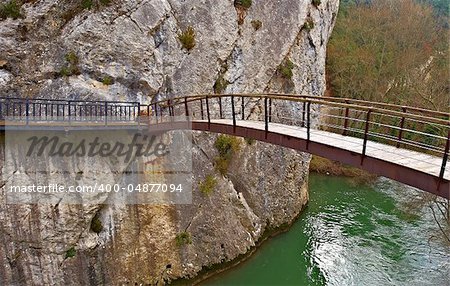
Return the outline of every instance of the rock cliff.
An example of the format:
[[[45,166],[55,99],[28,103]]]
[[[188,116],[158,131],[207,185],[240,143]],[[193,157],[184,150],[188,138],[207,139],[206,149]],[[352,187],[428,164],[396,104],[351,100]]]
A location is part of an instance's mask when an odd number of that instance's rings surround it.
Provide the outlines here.
[[[0,96],[7,96],[109,100],[132,100],[144,103],[182,95],[213,93],[237,93],[280,92],[321,96],[325,89],[325,65],[326,45],[334,24],[339,0],[234,1],[230,0],[145,0],[109,1],[105,0],[61,1],[38,0],[34,1],[16,1],[20,15],[0,14],[0,72]],[[298,215],[308,200],[307,183],[309,155],[265,144],[237,139],[238,146],[225,175],[215,172],[214,164],[217,151],[214,147],[216,135],[197,133],[193,136],[193,168],[194,172],[193,203],[188,205],[6,205],[4,187],[0,194],[0,285],[115,285],[131,283],[159,285],[181,278],[193,278],[204,268],[234,259],[254,246],[267,230],[291,223]],[[218,183],[208,197],[198,191],[198,185],[210,174]],[[195,34],[195,46],[189,50],[180,40],[180,35],[188,31],[190,26]],[[175,237],[181,233],[188,233],[192,243],[178,246]],[[99,233],[92,231],[92,220],[99,220],[104,227]]]

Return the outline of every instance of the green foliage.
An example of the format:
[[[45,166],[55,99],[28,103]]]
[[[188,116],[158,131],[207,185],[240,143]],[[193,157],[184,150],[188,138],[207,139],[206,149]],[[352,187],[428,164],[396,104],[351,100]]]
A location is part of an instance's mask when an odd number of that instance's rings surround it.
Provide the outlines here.
[[[253,20],[252,19],[251,24],[255,31],[258,31],[262,26],[262,22],[259,20]]]
[[[184,231],[176,235],[175,239],[176,241],[177,246],[180,246],[178,247],[185,245],[192,244],[192,241],[191,236],[189,232]]]
[[[0,19],[4,19],[9,18],[16,19],[21,17],[22,16],[20,12],[20,7],[15,0],[13,0],[11,1],[0,5]]]
[[[228,81],[224,79],[223,75],[219,75],[219,76],[215,83],[213,87],[216,94],[220,94],[225,91],[229,83]]]
[[[304,22],[303,28],[307,31],[309,31],[313,29],[315,25],[313,19],[310,17],[309,16],[306,20],[305,24]]]
[[[76,249],[73,247],[71,247],[71,248],[67,250],[65,255],[65,259],[74,257],[76,254]]]
[[[251,138],[245,138],[246,143],[249,145],[253,145],[256,141],[255,139]]]
[[[79,61],[78,57],[75,52],[72,51],[70,52],[65,55],[65,59],[69,64],[73,65],[77,65]]]
[[[278,67],[278,71],[281,75],[284,78],[290,80],[292,79],[293,73],[292,71],[294,67],[294,64],[288,59],[287,59]]]
[[[79,62],[79,59],[77,55],[72,51],[68,53],[64,57],[66,62],[59,72],[60,76],[65,76],[78,75],[81,73],[78,66]]]
[[[389,0],[379,0],[368,3],[362,0],[346,0],[339,12],[337,22],[328,46],[327,67],[331,96],[348,97],[363,100],[396,104],[443,111],[448,111],[448,95],[450,83],[448,37],[448,27],[442,26],[442,19],[437,17],[431,6],[422,0],[405,0],[393,2]],[[431,136],[406,131],[402,133],[403,139],[442,147],[442,142]],[[414,130],[436,136],[440,131],[434,127],[407,121],[404,128]],[[371,127],[370,131],[380,134],[389,134],[395,138],[400,134],[398,130],[380,125]],[[388,125],[400,126],[400,119],[377,118],[373,113],[372,120]],[[364,124],[351,121],[349,128],[364,130]],[[370,139],[382,142],[386,140],[374,137]],[[334,122],[328,122],[329,125],[339,125]],[[413,148],[405,144],[401,148]],[[350,131],[348,135],[359,136]]]
[[[404,0],[394,3],[389,0],[376,0],[369,5],[363,4],[358,5],[350,4],[339,12],[335,28],[329,43],[327,58],[327,71],[333,95],[340,97],[351,97],[364,100],[378,101],[404,105],[420,106],[424,108],[444,110],[448,105],[449,72],[448,67],[449,52],[447,39],[448,31],[435,15],[431,7],[414,0]]]
[[[220,156],[225,157],[230,155],[234,152],[238,152],[240,149],[240,143],[238,138],[236,137],[225,135],[219,135],[216,140],[214,145],[217,150],[218,150]]]
[[[321,4],[321,0],[312,0],[312,4],[316,7],[317,7]]]
[[[103,76],[102,83],[105,85],[109,85],[107,86],[114,84],[114,82],[113,78],[109,76],[105,76],[104,78]]]
[[[69,68],[67,67],[62,67],[59,73],[60,76],[66,77],[71,75],[71,72]]]
[[[85,9],[86,9],[90,10],[93,6],[94,4],[92,0],[82,0],[81,5],[82,8]]]
[[[237,7],[241,7],[245,9],[249,9],[250,8],[252,4],[252,0],[235,0],[234,2],[234,6]]]
[[[238,152],[240,149],[240,143],[238,138],[236,137],[225,135],[219,135],[216,140],[214,145],[218,152],[219,156],[215,158],[215,168],[220,174],[225,175],[228,171],[228,167],[230,163],[234,153]]]
[[[106,6],[110,4],[111,2],[111,0],[82,0],[80,6],[81,4],[81,8],[84,9],[90,10],[95,7],[98,8],[99,8],[102,6]]]
[[[217,182],[213,175],[207,175],[204,181],[199,184],[199,189],[202,194],[206,195],[210,195],[214,190],[217,184]]]
[[[190,50],[194,48],[196,44],[195,37],[196,37],[195,30],[192,28],[194,27],[189,26],[188,28],[178,35],[178,38],[182,45],[182,47],[189,51]]]
[[[96,214],[93,218],[91,222],[91,224],[90,229],[94,232],[98,234],[99,233],[103,230],[103,226],[98,214]]]

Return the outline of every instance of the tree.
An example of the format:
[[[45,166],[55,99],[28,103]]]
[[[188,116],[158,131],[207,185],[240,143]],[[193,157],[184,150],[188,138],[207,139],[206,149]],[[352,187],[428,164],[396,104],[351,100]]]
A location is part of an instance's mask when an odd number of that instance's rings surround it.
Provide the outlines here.
[[[448,39],[449,31],[448,0],[345,0],[339,13],[336,25],[328,47],[327,70],[331,94],[335,96],[421,107],[445,112],[449,111],[450,80]],[[450,228],[450,202],[432,195],[423,195],[417,205],[428,205],[446,241],[450,242],[450,237],[447,233]],[[441,130],[426,130],[422,132],[441,132]],[[442,17],[435,14],[441,10],[447,11],[441,13]],[[414,138],[420,142],[428,138]],[[441,136],[448,136],[445,130]],[[430,5],[432,1],[435,9]]]
[[[447,44],[448,30],[434,14],[430,5],[410,0],[378,0],[376,1],[353,1],[354,4],[348,4],[339,14],[336,26],[329,44],[327,66],[332,92],[337,96],[416,106],[439,110],[448,110],[449,79],[448,60],[449,53]]]

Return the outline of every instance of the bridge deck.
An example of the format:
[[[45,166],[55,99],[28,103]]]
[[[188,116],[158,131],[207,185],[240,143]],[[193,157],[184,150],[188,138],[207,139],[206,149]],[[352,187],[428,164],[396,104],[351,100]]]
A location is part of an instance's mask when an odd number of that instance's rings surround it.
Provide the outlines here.
[[[402,166],[435,176],[439,177],[440,170],[442,162],[442,158],[409,150],[371,141],[367,142],[366,156],[381,160]],[[311,134],[310,141],[342,149],[358,154],[362,154],[363,139],[357,138],[319,130],[311,129]],[[282,124],[270,123],[268,131],[288,136],[305,140],[307,139],[307,133],[306,128],[295,126],[290,126]],[[236,120],[236,126],[263,131],[265,130],[265,123],[258,121],[244,121]],[[215,119],[210,122],[214,123],[233,126],[232,120],[226,119]],[[448,164],[443,178],[450,181],[450,167]],[[207,122],[204,120],[195,120],[199,122]]]

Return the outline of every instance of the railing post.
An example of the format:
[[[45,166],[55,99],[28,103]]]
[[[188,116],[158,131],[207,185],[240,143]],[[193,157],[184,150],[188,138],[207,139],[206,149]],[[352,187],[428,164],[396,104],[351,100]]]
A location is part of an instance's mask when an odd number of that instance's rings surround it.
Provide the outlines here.
[[[244,120],[245,120],[245,114],[244,110],[245,106],[244,101],[244,96],[242,96],[241,99],[241,114],[242,112],[241,116],[242,115],[241,119]]]
[[[344,125],[343,136],[347,136],[348,128],[349,111],[349,107],[346,107],[345,112]],[[348,102],[349,101],[345,100],[345,103],[348,104]]]
[[[184,97],[185,113],[186,118],[190,117],[189,116],[189,111],[188,106],[187,97]]]
[[[208,129],[210,129],[211,120],[210,117],[209,101],[209,98],[207,95],[205,100],[206,100],[207,115],[208,123]]]
[[[306,110],[306,101],[303,102],[302,117],[302,122],[301,127],[305,127]]]
[[[154,106],[155,118],[156,124],[160,123],[158,121],[158,113],[157,104],[155,101]]]
[[[204,114],[203,101],[204,100],[200,99],[200,103],[201,115],[201,119],[204,120]]]
[[[450,144],[450,131],[449,129],[448,133],[445,150],[443,155],[443,159],[439,176],[438,186],[437,187],[437,191],[439,191],[441,183],[443,179],[445,172],[446,165],[448,160]]]
[[[264,108],[265,124],[265,137],[267,140],[268,134],[269,124],[268,107],[268,100],[267,95],[264,99]]]
[[[139,101],[137,104],[137,112],[138,113],[134,112],[135,119],[137,119],[138,123],[138,127],[140,126],[141,116],[141,105]]]
[[[107,126],[108,120],[108,103],[106,100],[104,104],[105,112],[104,114],[105,118],[105,126]],[[81,111],[81,108],[80,109]]]
[[[26,125],[29,125],[29,99],[26,99]]]
[[[232,109],[233,125],[233,132],[237,131],[236,130],[236,124],[235,111],[234,96],[235,95],[231,95],[231,101]]]
[[[68,121],[70,125],[71,119],[71,102],[69,99],[68,104]]]
[[[223,119],[222,102],[222,99],[219,94],[219,107],[220,119]]]
[[[405,116],[403,116],[400,123],[400,128],[399,132],[398,139],[396,146],[398,148],[400,147],[402,139],[403,132],[405,120]],[[406,107],[402,107],[403,113],[406,113]]]
[[[269,122],[272,122],[272,98],[269,98]]]
[[[368,138],[368,134],[370,122],[370,117],[372,110],[373,109],[369,109],[367,112],[366,120],[365,125],[364,137],[363,144],[363,148],[361,158],[361,166],[363,163],[363,161],[365,157],[366,153],[367,142]]]
[[[170,98],[169,101],[169,111],[171,115],[171,121],[174,122],[175,118],[174,118],[175,116],[173,104],[173,102]]]
[[[171,99],[167,100],[167,104],[169,113],[169,116],[172,116],[170,104],[170,100]]]
[[[309,147],[310,140],[311,118],[310,109],[311,103],[309,100],[307,103],[306,109],[307,108],[306,112],[307,118],[306,126],[307,128],[307,143],[306,148],[308,151]]]

